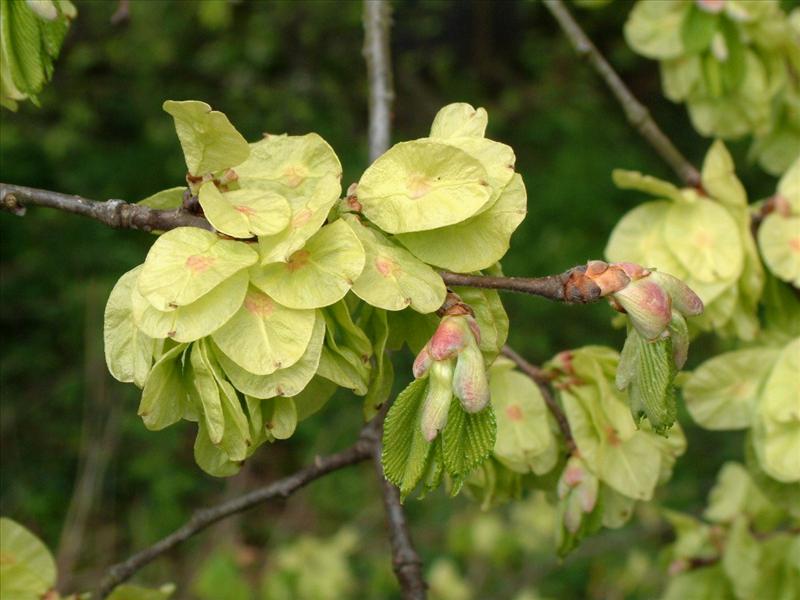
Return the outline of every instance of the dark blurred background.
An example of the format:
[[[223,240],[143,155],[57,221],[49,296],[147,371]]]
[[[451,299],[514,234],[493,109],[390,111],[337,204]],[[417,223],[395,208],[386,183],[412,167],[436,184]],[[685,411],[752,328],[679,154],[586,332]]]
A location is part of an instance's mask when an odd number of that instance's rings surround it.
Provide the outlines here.
[[[111,380],[105,368],[102,345],[103,308],[110,289],[121,274],[142,261],[152,238],[145,233],[112,230],[80,217],[34,208],[23,218],[0,214],[2,360],[0,369],[2,478],[0,511],[33,529],[57,552],[67,590],[92,586],[104,567],[164,535],[188,517],[191,510],[290,472],[314,456],[347,446],[360,427],[360,400],[343,393],[288,440],[260,450],[239,476],[223,481],[203,475],[192,459],[193,428],[184,422],[159,433],[147,432],[136,415],[138,390]],[[164,99],[200,99],[225,112],[247,139],[257,140],[263,132],[319,133],[335,148],[344,166],[344,184],[357,180],[366,163],[366,90],[360,2],[132,1],[127,22],[111,25],[117,2],[75,1],[79,11],[38,108],[23,102],[18,113],[3,111],[0,156],[3,181],[105,199],[139,200],[161,189],[181,184],[185,168],[171,118],[160,109]],[[504,267],[507,274],[538,275],[557,272],[601,255],[614,223],[642,198],[613,188],[609,173],[617,166],[675,179],[634,131],[593,71],[579,61],[546,10],[538,2],[396,1],[392,45],[396,89],[394,141],[425,136],[438,107],[461,100],[489,110],[489,136],[512,145],[528,190],[528,217],[514,236]],[[560,565],[553,557],[546,509],[537,501],[483,515],[468,499],[449,500],[440,492],[422,502],[407,502],[416,544],[438,582],[453,579],[439,598],[614,598],[651,596],[659,584],[656,548],[666,538],[651,509],[621,531],[604,532]],[[348,523],[358,538],[350,550],[348,592],[340,597],[389,598],[395,595],[381,506],[371,466],[361,466],[317,482],[285,504],[269,505],[218,526],[140,573],[141,582],[176,581],[181,598],[258,598],[261,578],[279,568],[279,553],[306,534],[328,539]],[[656,64],[633,55],[620,34],[631,3],[619,0],[597,11],[569,5],[595,41],[686,156],[698,165],[709,143],[694,133],[683,108],[662,99]],[[564,307],[530,297],[505,297],[512,324],[510,342],[534,362],[542,362],[560,350],[587,344],[621,345],[622,334],[611,327],[608,306]],[[673,481],[659,493],[666,506],[698,512],[721,462],[740,456],[741,439],[695,429],[684,412],[692,459],[679,460]],[[745,160],[746,143],[730,146],[753,200],[775,185]]]

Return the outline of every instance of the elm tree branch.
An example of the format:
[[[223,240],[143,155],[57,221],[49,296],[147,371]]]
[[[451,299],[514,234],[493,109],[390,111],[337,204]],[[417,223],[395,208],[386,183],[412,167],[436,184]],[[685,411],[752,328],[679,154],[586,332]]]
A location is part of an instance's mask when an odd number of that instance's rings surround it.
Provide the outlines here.
[[[699,187],[701,183],[700,173],[682,154],[656,123],[645,106],[637,99],[572,16],[562,0],[544,0],[544,4],[557,21],[578,54],[587,60],[605,82],[622,107],[629,122],[669,165],[686,185],[692,187]]]
[[[390,52],[391,3],[385,0],[364,0],[364,17],[365,38],[363,51],[367,66],[369,97],[369,158],[372,162],[389,148],[391,132],[391,110],[394,97]],[[389,532],[393,569],[401,589],[403,600],[424,600],[427,594],[422,569],[422,562],[413,545],[404,511],[401,505],[398,489],[385,478],[381,457],[381,436],[378,435],[373,448],[373,460],[382,495]],[[375,419],[379,434],[389,405],[388,401]]]
[[[389,148],[391,129],[391,113],[394,97],[390,50],[389,31],[391,23],[391,3],[386,0],[364,0],[363,20],[365,32],[363,52],[367,65],[369,96],[369,158],[371,163]]]
[[[242,512],[269,500],[280,498],[286,498],[309,483],[327,474],[371,458],[376,441],[374,423],[365,427],[359,440],[352,446],[344,450],[326,457],[316,459],[314,463],[288,476],[263,487],[215,506],[199,510],[183,526],[146,549],[111,567],[98,590],[98,597],[104,598],[118,585],[124,582],[150,562],[218,521]]]
[[[110,200],[103,202],[41,189],[0,183],[0,207],[18,215],[24,215],[27,206],[38,206],[47,207],[91,218],[109,226],[122,229],[137,229],[147,231],[166,231],[178,227],[191,226],[213,231],[211,224],[203,217],[194,215],[180,209],[172,211],[157,210],[142,205],[126,203],[122,200]],[[586,266],[578,266],[560,274],[534,278],[524,277],[500,277],[460,274],[444,271],[440,273],[444,281],[449,286],[476,287],[523,293],[539,296],[553,301],[571,304],[581,304],[595,302],[602,297],[601,289],[584,275]]]
[[[573,454],[577,449],[568,420],[564,412],[553,396],[549,386],[549,380],[542,369],[528,361],[509,346],[505,345],[501,350],[502,354],[513,361],[521,371],[530,377],[537,386],[538,386],[548,408],[555,419],[560,430],[564,438],[569,453]]]
[[[385,478],[381,458],[381,444],[379,440],[374,446],[373,455],[373,460],[381,489],[386,516],[386,520],[389,527],[389,535],[392,554],[392,564],[395,575],[400,585],[404,600],[425,600],[427,587],[422,570],[422,562],[414,547],[410,536],[408,524],[401,503],[398,489]]]
[[[144,206],[114,199],[103,202],[41,189],[0,183],[0,207],[21,216],[25,214],[27,204],[52,208],[66,212],[89,217],[111,227],[123,229],[135,229],[147,231],[169,230],[181,226],[192,226],[214,231],[207,219],[187,213],[180,209],[172,211],[157,210]]]

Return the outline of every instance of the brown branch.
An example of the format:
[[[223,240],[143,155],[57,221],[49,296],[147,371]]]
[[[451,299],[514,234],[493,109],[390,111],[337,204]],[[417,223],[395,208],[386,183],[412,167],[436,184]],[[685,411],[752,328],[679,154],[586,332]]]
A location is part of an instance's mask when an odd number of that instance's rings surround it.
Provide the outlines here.
[[[424,600],[427,595],[426,591],[427,587],[422,571],[422,562],[413,545],[405,515],[401,503],[398,489],[385,478],[381,458],[381,443],[376,443],[373,452],[373,460],[381,489],[386,515],[386,520],[389,527],[389,534],[392,553],[392,564],[395,575],[400,585],[403,600]]]
[[[391,3],[387,0],[364,0],[364,11],[363,18],[365,33],[363,52],[367,65],[369,96],[369,159],[371,163],[389,148],[391,131],[391,113],[394,97],[390,50],[389,31],[391,23]]]
[[[603,294],[599,286],[585,276],[586,266],[578,266],[560,274],[535,278],[519,277],[503,277],[459,274],[446,271],[439,272],[447,286],[458,286],[495,289],[530,294],[546,298],[550,300],[571,304],[575,303],[582,304],[595,302],[601,298]]]
[[[352,446],[338,453],[322,458],[317,458],[314,463],[284,478],[246,494],[215,506],[199,510],[182,527],[126,560],[111,567],[96,593],[100,598],[104,598],[118,585],[126,581],[139,570],[156,558],[213,524],[228,517],[242,512],[266,501],[277,498],[286,498],[307,484],[329,473],[366,460],[372,457],[375,444],[375,426],[371,424],[365,427],[359,440]]]
[[[122,229],[137,229],[147,231],[165,231],[179,227],[191,226],[213,231],[211,224],[204,218],[179,209],[172,211],[157,210],[141,205],[128,203],[122,200],[110,200],[103,202],[41,189],[0,183],[0,207],[18,215],[24,215],[27,205],[47,207],[91,218],[109,226]],[[531,294],[554,301],[572,304],[594,303],[605,295],[597,284],[586,276],[586,266],[578,266],[560,274],[535,278],[517,277],[500,277],[460,274],[444,271],[440,273],[445,283],[449,286],[476,287]]]
[[[578,450],[566,415],[551,393],[549,385],[549,380],[541,368],[529,362],[509,346],[505,345],[501,350],[502,354],[513,361],[521,371],[530,377],[539,388],[547,406],[554,418],[564,438],[569,453],[572,454]]]
[[[699,187],[701,183],[700,173],[682,154],[656,123],[645,106],[637,99],[571,15],[562,0],[544,0],[544,4],[557,21],[578,54],[587,60],[605,82],[622,107],[629,122],[651,146],[670,166],[686,185],[692,187]]]
[[[52,208],[66,212],[89,217],[111,227],[123,229],[136,229],[146,231],[164,231],[183,226],[190,226],[213,230],[209,222],[204,218],[187,213],[179,209],[174,211],[155,210],[148,207],[115,199],[102,202],[46,190],[8,184],[0,182],[0,206],[6,210],[20,216],[24,215],[27,204]]]
[[[391,132],[391,108],[394,97],[390,53],[390,37],[391,3],[387,0],[364,0],[364,18],[365,38],[363,51],[367,65],[369,96],[369,157],[372,162],[389,148]],[[413,545],[405,515],[401,505],[398,489],[384,477],[380,435],[373,446],[373,461],[381,488],[389,532],[393,569],[401,589],[403,600],[424,600],[427,596],[421,560]],[[388,401],[376,417],[375,422],[380,434],[389,406]]]

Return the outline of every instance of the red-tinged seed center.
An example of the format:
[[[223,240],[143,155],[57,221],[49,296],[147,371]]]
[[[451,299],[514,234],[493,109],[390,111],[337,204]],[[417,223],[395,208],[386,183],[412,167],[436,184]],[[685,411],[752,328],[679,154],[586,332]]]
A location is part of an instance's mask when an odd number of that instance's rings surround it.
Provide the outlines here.
[[[305,179],[307,175],[305,170],[303,167],[296,165],[290,165],[285,168],[283,174],[286,184],[290,187],[294,188],[300,185]]]
[[[409,196],[413,199],[418,199],[426,195],[432,188],[429,178],[425,175],[421,173],[414,173],[408,177],[406,184],[407,186]]]
[[[521,421],[523,418],[523,414],[521,409],[519,405],[513,404],[506,407],[506,414],[510,420],[515,421]]]
[[[274,302],[267,296],[259,292],[249,292],[245,298],[244,305],[245,309],[252,314],[258,317],[268,317],[274,310]]]
[[[255,215],[255,213],[254,209],[248,206],[239,205],[235,206],[234,205],[235,210],[242,214],[246,215],[247,216],[251,216]]]
[[[201,255],[191,255],[186,260],[185,266],[195,274],[199,274],[209,269],[214,263],[215,259],[212,257]]]
[[[621,441],[616,430],[610,426],[606,426],[606,437],[609,444],[614,447],[618,447],[621,443]]]
[[[294,272],[304,267],[309,263],[310,255],[309,251],[305,250],[300,250],[292,254],[286,265],[287,270]]]
[[[291,224],[293,228],[298,228],[304,225],[309,222],[311,218],[313,213],[310,209],[304,208],[299,211],[293,216]]]
[[[700,249],[707,249],[713,246],[713,238],[708,232],[704,230],[700,230],[694,235],[693,240],[695,246]]]
[[[397,269],[397,264],[389,258],[380,256],[375,259],[376,268],[380,274],[384,277],[388,277],[392,276]]]

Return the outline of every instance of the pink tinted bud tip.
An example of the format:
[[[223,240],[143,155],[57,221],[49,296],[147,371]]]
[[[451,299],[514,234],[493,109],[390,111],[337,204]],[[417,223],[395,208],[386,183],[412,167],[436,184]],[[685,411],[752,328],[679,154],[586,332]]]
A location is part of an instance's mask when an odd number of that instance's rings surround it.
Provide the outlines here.
[[[696,0],[696,5],[702,10],[708,13],[716,14],[720,12],[724,9],[725,5],[725,0]]]
[[[651,271],[637,264],[628,262],[619,262],[612,265],[620,268],[631,280],[637,280],[650,274]]]
[[[432,358],[438,361],[450,358],[464,348],[469,341],[462,321],[464,317],[448,317],[443,318],[436,330],[429,343],[429,351]]]
[[[427,375],[431,365],[432,359],[430,355],[428,343],[425,345],[415,359],[412,370],[415,379],[420,379]]]

